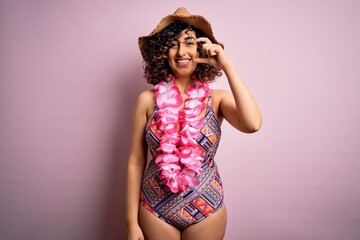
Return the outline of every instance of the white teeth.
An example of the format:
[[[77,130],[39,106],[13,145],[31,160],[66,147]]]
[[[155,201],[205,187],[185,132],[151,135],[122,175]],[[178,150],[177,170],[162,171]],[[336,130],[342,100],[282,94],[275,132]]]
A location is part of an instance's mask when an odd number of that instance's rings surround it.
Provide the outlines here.
[[[178,63],[185,64],[189,62],[189,60],[177,60]]]

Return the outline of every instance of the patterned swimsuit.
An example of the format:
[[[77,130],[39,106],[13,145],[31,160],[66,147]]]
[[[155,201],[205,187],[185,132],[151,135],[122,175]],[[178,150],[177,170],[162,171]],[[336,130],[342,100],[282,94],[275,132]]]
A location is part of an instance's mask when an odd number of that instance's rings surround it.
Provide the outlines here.
[[[204,124],[197,139],[199,149],[201,149],[204,160],[202,164],[203,174],[199,179],[201,183],[194,189],[190,188],[182,193],[174,193],[170,191],[169,187],[163,184],[159,177],[160,173],[154,159],[159,153],[155,150],[159,147],[159,143],[162,136],[162,131],[158,131],[156,123],[157,117],[156,118],[157,105],[153,114],[146,128],[146,140],[152,157],[145,171],[141,185],[140,202],[143,206],[157,217],[180,230],[184,229],[203,220],[220,209],[223,203],[224,197],[222,183],[217,166],[214,159],[219,143],[221,135],[221,130],[220,125],[212,108],[212,100],[210,95],[205,111]]]

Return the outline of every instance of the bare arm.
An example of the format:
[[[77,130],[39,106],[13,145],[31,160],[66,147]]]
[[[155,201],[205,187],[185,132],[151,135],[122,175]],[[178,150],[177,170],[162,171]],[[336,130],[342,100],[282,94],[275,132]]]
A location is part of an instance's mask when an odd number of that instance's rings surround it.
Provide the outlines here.
[[[257,131],[260,129],[262,122],[262,116],[254,98],[233,64],[225,54],[223,49],[220,45],[211,43],[209,39],[205,38],[199,38],[196,40],[206,42],[203,45],[203,51],[210,57],[206,58],[199,58],[195,61],[202,63],[206,63],[218,68],[222,68],[227,77],[231,90],[232,94],[229,92],[224,90],[219,92],[219,103],[220,109],[225,119],[233,126],[240,131],[247,133],[252,133]]]
[[[145,129],[147,121],[147,108],[149,100],[149,92],[145,91],[138,96],[136,104],[132,116],[132,137],[131,148],[128,161],[127,172],[126,195],[126,223],[128,227],[129,236],[128,239],[143,239],[142,233],[138,224],[139,196],[142,177],[146,164],[147,150],[147,146],[145,140]]]
[[[229,64],[223,67],[223,69],[228,79],[232,94],[227,91],[222,92],[222,97],[220,103],[220,108],[225,118],[230,124],[240,131],[247,133],[252,133],[257,131],[260,129],[262,122],[262,116],[253,96],[239,75],[233,64],[229,62]]]

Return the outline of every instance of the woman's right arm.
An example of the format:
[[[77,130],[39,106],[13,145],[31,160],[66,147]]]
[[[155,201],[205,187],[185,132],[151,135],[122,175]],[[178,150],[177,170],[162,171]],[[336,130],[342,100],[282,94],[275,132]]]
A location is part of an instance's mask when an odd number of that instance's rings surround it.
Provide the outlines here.
[[[145,91],[138,96],[132,116],[132,136],[130,154],[129,154],[127,170],[126,195],[126,222],[128,230],[128,239],[134,240],[143,239],[144,238],[138,223],[139,198],[142,176],[146,165],[147,155],[147,146],[145,140],[145,129],[147,122],[147,112],[149,100],[149,91]]]

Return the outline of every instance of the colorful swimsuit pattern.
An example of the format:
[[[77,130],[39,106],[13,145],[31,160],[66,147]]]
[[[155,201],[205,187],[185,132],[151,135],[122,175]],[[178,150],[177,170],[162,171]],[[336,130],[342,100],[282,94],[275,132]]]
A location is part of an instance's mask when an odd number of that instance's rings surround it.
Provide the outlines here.
[[[153,114],[146,128],[146,140],[152,157],[145,171],[141,185],[140,202],[145,208],[162,220],[181,230],[199,222],[214,213],[222,207],[224,197],[222,183],[217,166],[214,159],[219,143],[221,135],[221,130],[220,125],[212,108],[212,100],[210,95],[205,111],[204,124],[197,139],[199,149],[201,149],[204,160],[202,164],[203,174],[199,179],[200,183],[195,189],[189,189],[180,194],[171,192],[168,186],[162,183],[159,177],[160,173],[155,161],[157,154],[160,154],[156,150],[159,146],[160,140],[162,136],[162,131],[158,131],[156,123],[156,111],[158,110],[156,106]]]

